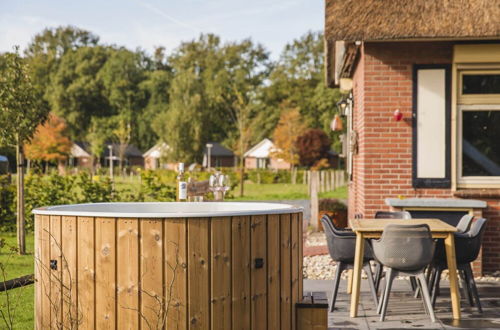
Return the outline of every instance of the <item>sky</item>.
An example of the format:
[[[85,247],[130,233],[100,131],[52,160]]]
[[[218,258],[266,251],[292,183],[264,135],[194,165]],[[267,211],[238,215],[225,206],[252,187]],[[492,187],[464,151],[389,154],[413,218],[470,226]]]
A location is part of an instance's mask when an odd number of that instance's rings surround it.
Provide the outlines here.
[[[156,46],[164,46],[170,54],[181,42],[194,39],[201,33],[215,33],[225,40],[239,40],[250,37],[256,42],[263,44],[271,53],[271,57],[277,59],[283,48],[287,43],[309,31],[322,31],[324,22],[324,0],[159,0],[38,0],[0,0],[0,52],[11,51],[14,45],[19,45],[23,50],[34,35],[40,32],[46,27],[55,27],[63,25],[72,25],[91,31],[99,36],[101,43],[124,46],[130,49],[142,48],[151,53]]]

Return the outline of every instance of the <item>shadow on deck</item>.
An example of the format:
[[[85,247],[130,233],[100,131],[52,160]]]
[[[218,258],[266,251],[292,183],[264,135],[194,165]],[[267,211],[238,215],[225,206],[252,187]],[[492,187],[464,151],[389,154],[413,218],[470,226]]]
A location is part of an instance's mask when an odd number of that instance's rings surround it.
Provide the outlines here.
[[[376,312],[376,308],[370,295],[366,281],[362,281],[361,299],[357,318],[349,318],[350,295],[346,294],[346,281],[341,281],[336,304],[336,309],[334,313],[329,313],[329,329],[496,329],[500,329],[500,282],[477,282],[484,314],[479,314],[476,308],[469,305],[464,296],[461,300],[462,321],[453,321],[451,311],[451,303],[448,284],[445,280],[441,281],[441,294],[438,298],[435,309],[438,322],[432,323],[425,312],[421,298],[416,299],[412,297],[409,281],[399,280],[394,281],[385,321],[379,323],[379,316]],[[304,291],[325,291],[329,299],[333,282],[328,280],[304,280]]]

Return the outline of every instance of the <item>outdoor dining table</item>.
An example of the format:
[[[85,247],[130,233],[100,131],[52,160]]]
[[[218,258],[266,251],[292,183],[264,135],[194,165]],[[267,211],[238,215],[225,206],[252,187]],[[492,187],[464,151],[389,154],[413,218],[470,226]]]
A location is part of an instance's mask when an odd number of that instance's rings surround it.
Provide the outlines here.
[[[366,238],[380,238],[385,226],[393,223],[401,224],[403,220],[395,219],[352,219],[349,221],[351,229],[356,233],[356,245],[354,266],[352,282],[350,317],[357,317],[360,289],[361,275],[361,271],[363,264],[364,246]],[[414,219],[410,220],[404,220],[404,224],[412,225],[423,224],[428,224],[433,238],[440,238],[444,239],[449,273],[450,289],[453,317],[453,319],[459,320],[461,318],[460,299],[456,269],[456,262],[454,240],[454,234],[458,229],[438,219]]]

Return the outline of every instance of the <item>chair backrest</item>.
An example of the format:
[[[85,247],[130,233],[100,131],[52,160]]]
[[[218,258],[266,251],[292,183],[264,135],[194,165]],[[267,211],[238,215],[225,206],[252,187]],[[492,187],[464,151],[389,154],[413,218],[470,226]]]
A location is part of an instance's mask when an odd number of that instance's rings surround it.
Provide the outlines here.
[[[407,271],[414,271],[421,270],[431,262],[434,254],[435,243],[432,237],[428,224],[411,225],[399,224],[390,224],[385,226],[381,239],[372,241],[374,257],[384,265],[398,270]]]
[[[460,219],[460,220],[456,227],[459,233],[464,233],[468,231],[471,225],[474,216],[467,214]]]
[[[470,230],[465,233],[455,235],[455,249],[456,253],[457,263],[469,263],[475,260],[479,253],[482,241],[483,236],[485,231],[487,220],[484,218],[480,218],[475,221],[471,224]]]
[[[408,220],[412,218],[410,213],[406,211],[398,211],[394,212],[384,211],[377,211],[375,215],[375,218],[384,219],[403,219]]]
[[[351,231],[347,231],[339,230],[335,228],[332,221],[327,217],[323,216],[321,219],[325,233],[330,256],[335,261],[350,263],[354,262],[355,249],[356,235]],[[365,250],[364,257],[367,258],[371,257],[372,253],[371,248],[365,245]]]

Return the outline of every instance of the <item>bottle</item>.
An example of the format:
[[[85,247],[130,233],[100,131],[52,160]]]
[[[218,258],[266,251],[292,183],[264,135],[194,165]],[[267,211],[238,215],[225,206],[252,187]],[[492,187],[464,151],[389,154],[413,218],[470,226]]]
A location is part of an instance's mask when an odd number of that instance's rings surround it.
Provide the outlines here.
[[[177,186],[177,201],[182,202],[188,201],[187,200],[187,183],[185,179],[184,170],[184,163],[179,163],[178,165]]]

